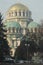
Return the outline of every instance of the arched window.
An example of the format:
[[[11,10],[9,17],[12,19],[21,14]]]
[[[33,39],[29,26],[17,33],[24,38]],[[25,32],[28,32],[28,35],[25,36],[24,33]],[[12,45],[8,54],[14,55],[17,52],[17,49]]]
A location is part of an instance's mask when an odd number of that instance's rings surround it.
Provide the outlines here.
[[[12,40],[12,46],[14,49],[14,40]]]
[[[12,11],[11,15],[12,17],[14,13]]]
[[[15,32],[16,34],[17,30],[15,27]]]
[[[9,27],[8,31],[9,29],[9,34],[11,32],[11,28]]]
[[[21,33],[23,33],[23,28],[21,28]]]
[[[18,27],[16,30],[17,34],[18,32]]]
[[[35,28],[35,32],[37,32],[37,28]]]
[[[17,48],[18,42],[17,44],[17,40],[12,40],[12,46],[13,48]]]
[[[15,32],[14,26],[12,29],[13,33]]]
[[[19,33],[21,33],[21,27],[19,30]]]
[[[25,16],[25,11],[23,11],[23,16]]]
[[[15,16],[17,16],[17,11],[15,11]]]
[[[26,16],[28,16],[28,11],[26,11]]]
[[[31,32],[33,32],[33,29],[31,27]]]
[[[9,16],[11,16],[11,13],[9,13]]]
[[[14,13],[12,12],[13,11],[9,12],[9,15],[10,17],[13,16]]]
[[[19,11],[19,16],[21,16],[21,11]]]

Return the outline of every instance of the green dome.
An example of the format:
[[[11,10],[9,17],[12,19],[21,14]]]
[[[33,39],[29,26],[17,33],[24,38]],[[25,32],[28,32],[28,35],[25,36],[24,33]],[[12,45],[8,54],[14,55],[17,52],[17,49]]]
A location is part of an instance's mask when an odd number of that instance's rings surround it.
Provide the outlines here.
[[[17,28],[21,28],[20,24],[19,23],[14,21],[9,21],[11,22],[5,22],[6,28],[13,27]]]
[[[30,22],[32,23],[28,24],[28,28],[39,28],[40,25],[39,24],[35,22]]]

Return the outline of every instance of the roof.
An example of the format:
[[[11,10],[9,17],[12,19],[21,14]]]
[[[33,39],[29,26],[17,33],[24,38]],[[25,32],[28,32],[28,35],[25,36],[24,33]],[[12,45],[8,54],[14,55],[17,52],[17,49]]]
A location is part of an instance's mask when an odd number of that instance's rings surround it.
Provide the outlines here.
[[[9,21],[11,22],[5,22],[6,27],[9,28],[10,27],[21,28],[20,24],[19,23],[14,21]]]
[[[28,28],[38,28],[40,25],[38,23],[34,22],[30,22],[28,25]]]
[[[29,8],[24,5],[20,3],[17,3],[13,5],[9,8],[9,12],[11,10],[23,10],[21,9],[25,10],[29,10],[27,9]]]

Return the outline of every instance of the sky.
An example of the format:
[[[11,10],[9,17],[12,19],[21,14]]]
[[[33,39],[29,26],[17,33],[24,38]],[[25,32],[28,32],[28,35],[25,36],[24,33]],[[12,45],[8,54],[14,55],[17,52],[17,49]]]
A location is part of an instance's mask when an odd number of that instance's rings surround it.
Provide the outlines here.
[[[43,20],[43,0],[0,0],[0,9],[1,13],[5,16],[6,12],[9,8],[11,6],[14,4],[19,3],[21,3],[27,6],[32,13],[32,18],[35,22],[39,22],[42,18]]]

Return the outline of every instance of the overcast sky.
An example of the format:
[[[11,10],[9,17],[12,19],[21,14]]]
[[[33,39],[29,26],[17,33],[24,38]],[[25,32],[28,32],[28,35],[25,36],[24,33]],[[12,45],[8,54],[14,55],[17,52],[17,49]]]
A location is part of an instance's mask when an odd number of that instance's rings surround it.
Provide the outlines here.
[[[29,8],[32,13],[32,18],[33,18],[35,22],[39,22],[42,18],[43,20],[43,0],[0,0],[0,10],[2,13],[4,15],[10,6],[17,3],[21,3],[25,5]]]

